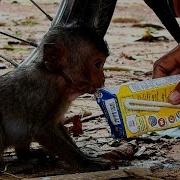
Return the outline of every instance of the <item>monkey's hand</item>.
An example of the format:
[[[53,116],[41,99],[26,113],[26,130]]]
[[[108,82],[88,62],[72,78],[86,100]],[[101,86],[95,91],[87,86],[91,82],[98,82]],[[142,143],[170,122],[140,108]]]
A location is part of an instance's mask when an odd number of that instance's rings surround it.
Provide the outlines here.
[[[85,165],[86,163],[85,167],[85,171],[97,171],[110,170],[112,166],[112,165],[111,161],[103,159],[104,158],[93,158],[91,157],[87,159]]]

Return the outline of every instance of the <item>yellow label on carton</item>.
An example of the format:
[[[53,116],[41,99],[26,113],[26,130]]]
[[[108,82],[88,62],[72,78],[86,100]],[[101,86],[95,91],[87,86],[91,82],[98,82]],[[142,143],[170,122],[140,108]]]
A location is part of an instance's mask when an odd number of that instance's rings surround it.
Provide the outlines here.
[[[168,96],[174,89],[176,85],[180,80],[180,75],[172,76],[168,77],[144,81],[131,84],[121,85],[117,94],[116,93],[119,104],[121,113],[123,118],[124,124],[125,129],[127,137],[131,137],[138,136],[144,133],[154,131],[180,126],[180,106],[173,106],[169,107],[166,105],[168,101]],[[130,107],[126,106],[126,101],[131,98],[131,105],[129,102]],[[165,102],[159,107],[157,102]],[[152,106],[152,101],[154,102]],[[135,100],[134,102],[133,104],[133,100]],[[143,99],[143,103],[141,103]]]

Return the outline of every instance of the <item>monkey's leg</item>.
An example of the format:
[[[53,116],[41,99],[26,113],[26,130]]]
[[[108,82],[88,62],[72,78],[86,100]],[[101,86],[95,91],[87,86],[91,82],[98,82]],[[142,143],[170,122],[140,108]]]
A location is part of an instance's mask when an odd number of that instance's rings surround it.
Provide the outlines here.
[[[60,131],[64,134],[64,138],[76,148],[78,148],[78,147],[70,136],[67,130],[64,126],[64,124],[63,126],[60,122],[57,126],[59,130]]]
[[[17,156],[19,160],[27,160],[31,158],[30,155],[30,142],[25,142],[27,143],[23,143],[19,145],[16,145],[15,147],[15,151]]]
[[[39,160],[36,162],[42,163],[40,162],[55,161],[55,156],[54,156],[40,147],[39,149],[30,149],[30,143],[25,143],[27,144],[16,145],[15,148],[16,154],[18,158],[18,160],[23,161],[30,161],[34,159]]]
[[[50,151],[60,155],[61,156],[62,156],[64,160],[70,164],[74,169],[79,170],[77,169],[90,170],[94,170],[92,171],[98,170],[109,169],[110,167],[109,163],[106,162],[93,160],[89,158],[83,153],[82,153],[69,136],[64,129],[64,127],[57,127],[48,124],[39,130],[39,131],[35,138],[38,142]]]
[[[61,131],[63,133],[66,140],[67,141],[73,146],[75,146],[73,147],[79,151],[79,152],[83,154],[84,153],[80,151],[79,148],[73,140],[69,134],[67,130],[64,126],[65,125],[63,125],[59,123],[58,126],[59,131]],[[88,156],[84,154],[84,156],[88,157],[88,161],[91,161],[91,165],[93,166],[93,162],[92,164],[93,160],[95,163],[99,163],[103,165],[103,163],[106,167],[111,167],[107,164],[104,164],[105,163],[105,159],[104,161],[101,159],[89,157]],[[110,168],[106,168],[108,169]]]

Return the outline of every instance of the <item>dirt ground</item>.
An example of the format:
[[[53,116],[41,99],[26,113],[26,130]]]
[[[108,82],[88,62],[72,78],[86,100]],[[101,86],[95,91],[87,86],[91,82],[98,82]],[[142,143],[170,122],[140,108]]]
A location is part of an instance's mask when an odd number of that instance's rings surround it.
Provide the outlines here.
[[[139,81],[151,78],[151,73],[154,62],[174,47],[176,46],[176,43],[166,29],[161,28],[163,26],[151,9],[148,8],[142,0],[118,0],[118,2],[109,28],[105,37],[108,43],[111,54],[104,66],[115,66],[123,69],[120,71],[105,70],[106,81],[105,86],[112,87],[126,82]],[[134,147],[130,157],[122,153],[118,157],[120,160],[120,167],[125,167],[129,166],[154,168],[158,167],[165,168],[180,168],[180,140],[167,137],[153,136],[145,135],[139,138],[123,141],[119,143],[118,147],[112,147],[113,142],[105,118],[97,117],[83,123],[83,135],[74,138],[81,150],[92,156],[99,156],[110,151],[120,149],[125,145],[127,149]],[[32,5],[29,1],[21,0],[14,1],[12,0],[0,0],[0,30],[27,40],[38,43],[41,39],[44,33],[48,30],[50,23],[45,16]],[[19,63],[28,56],[34,48],[2,35],[0,37],[0,54],[14,60]],[[94,96],[86,94],[74,101],[70,110],[68,111],[67,116],[71,116],[77,114],[82,115],[82,117],[99,114],[101,111],[95,100]],[[30,173],[25,174],[22,168],[16,174],[22,177],[32,177],[68,173],[63,170],[59,170],[57,166],[62,168],[59,164],[55,167],[47,165],[45,169],[39,169]],[[36,2],[49,13],[53,18],[59,3],[58,0],[44,0]],[[136,41],[144,36],[145,33],[150,33],[155,37],[164,36],[153,42],[146,42]],[[13,69],[12,65],[0,58],[0,74],[6,73],[9,69]],[[11,164],[14,157],[14,151],[10,148],[5,155],[7,162]],[[175,173],[167,176],[166,178],[176,179],[180,178],[179,171]],[[148,24],[154,24],[150,27],[146,27]],[[154,25],[159,25],[159,28],[155,28]],[[6,170],[8,172],[8,164]],[[36,144],[32,146],[37,147]]]

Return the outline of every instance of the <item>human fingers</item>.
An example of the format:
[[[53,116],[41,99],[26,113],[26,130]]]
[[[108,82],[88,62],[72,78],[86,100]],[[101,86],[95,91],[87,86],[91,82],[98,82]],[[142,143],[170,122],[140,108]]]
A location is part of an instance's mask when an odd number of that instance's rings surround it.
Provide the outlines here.
[[[180,104],[180,82],[179,82],[174,91],[170,94],[169,99],[169,101],[170,103],[175,105]]]
[[[170,75],[179,74],[180,70],[180,47],[179,45],[167,54],[154,63],[153,74],[153,78],[157,78],[166,76]]]

